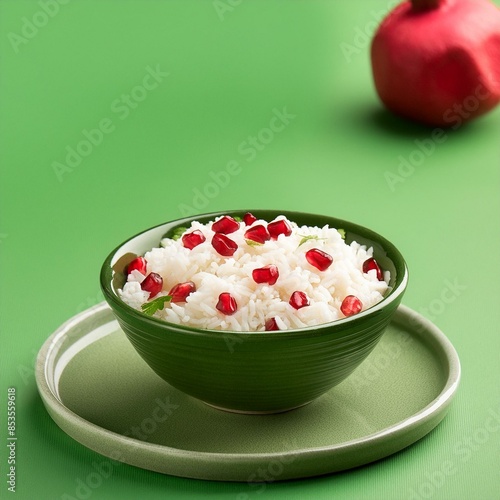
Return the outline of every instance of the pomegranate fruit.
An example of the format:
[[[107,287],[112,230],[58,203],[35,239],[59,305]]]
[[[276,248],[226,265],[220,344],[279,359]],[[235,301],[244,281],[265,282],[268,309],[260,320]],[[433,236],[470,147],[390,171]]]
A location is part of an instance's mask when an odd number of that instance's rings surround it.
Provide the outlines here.
[[[275,318],[274,317],[269,319],[265,322],[265,331],[278,331],[279,329],[278,325]]]
[[[145,278],[141,283],[141,289],[150,293],[149,298],[150,299],[158,294],[162,289],[163,284],[163,280],[161,276],[156,273],[152,272],[145,277]]]
[[[374,258],[370,258],[363,262],[362,269],[363,273],[368,273],[368,271],[372,270],[376,270],[376,274],[377,278],[380,282],[384,280],[382,271],[380,267]]]
[[[280,234],[284,234],[285,236],[289,236],[292,234],[292,230],[290,226],[287,221],[283,220],[277,220],[268,224],[267,228],[270,235],[272,239],[277,239]]]
[[[356,296],[352,295],[349,295],[344,298],[340,308],[341,311],[346,317],[354,315],[358,313],[362,310],[362,304],[360,300]]]
[[[192,249],[197,246],[204,242],[206,239],[203,233],[199,230],[194,230],[193,232],[187,233],[182,236],[182,240],[183,246],[189,249]]]
[[[310,304],[309,299],[305,293],[301,291],[297,291],[293,292],[289,300],[289,304],[295,309],[300,309],[300,308],[308,306]]]
[[[263,225],[259,224],[249,229],[244,233],[244,239],[249,240],[262,244],[266,241],[270,240],[270,235],[267,229]]]
[[[372,69],[375,86],[380,98],[387,108],[397,114],[432,126],[457,128],[464,122],[475,118],[493,109],[500,101],[500,9],[488,0],[412,0],[401,3],[382,21],[372,41],[371,52]]]
[[[316,248],[310,249],[312,250],[307,251],[305,255],[306,259],[310,264],[316,268],[321,271],[325,271],[333,262],[333,258],[328,253]]]
[[[261,283],[266,283],[270,285],[274,285],[279,277],[279,273],[278,268],[274,265],[269,265],[264,267],[255,269],[252,272],[252,276],[255,282],[260,284]]]
[[[127,267],[127,274],[129,274],[134,270],[138,270],[141,274],[146,275],[147,269],[147,263],[144,257],[139,256],[132,261],[130,263]]]
[[[239,223],[233,218],[229,216],[223,216],[216,222],[212,223],[212,230],[217,233],[228,234],[235,232],[239,229]]]
[[[230,315],[234,314],[237,310],[237,304],[235,299],[229,292],[224,292],[219,295],[218,301],[216,305],[216,309],[220,312],[226,315]]]
[[[254,223],[257,219],[251,212],[247,212],[243,217],[243,221],[245,224],[245,225],[249,226]]]
[[[186,301],[187,296],[196,291],[196,285],[191,281],[179,283],[172,288],[168,294],[171,296],[171,302],[176,303],[181,303]]]
[[[235,242],[223,234],[219,233],[215,233],[213,237],[211,243],[213,247],[220,255],[225,256],[232,256],[235,252],[239,246]]]

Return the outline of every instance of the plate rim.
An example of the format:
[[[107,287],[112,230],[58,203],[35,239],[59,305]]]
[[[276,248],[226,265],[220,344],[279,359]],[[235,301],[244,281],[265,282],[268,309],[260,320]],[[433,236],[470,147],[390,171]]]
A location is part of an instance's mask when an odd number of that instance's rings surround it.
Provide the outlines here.
[[[251,467],[250,474],[262,463],[280,459],[289,459],[301,456],[307,461],[343,454],[347,451],[366,450],[380,442],[387,442],[389,450],[347,466],[332,464],[321,469],[317,468],[306,474],[282,474],[277,480],[299,478],[336,472],[367,464],[391,455],[418,441],[438,425],[446,414],[449,406],[458,389],[461,377],[461,367],[458,355],[450,340],[433,322],[405,305],[400,305],[391,321],[400,324],[411,317],[419,326],[420,332],[411,331],[422,339],[424,333],[429,335],[429,339],[421,340],[428,346],[439,347],[439,358],[447,361],[448,376],[439,394],[429,403],[411,416],[386,428],[364,436],[331,445],[308,447],[285,451],[241,453],[186,450],[144,441],[108,430],[82,417],[68,408],[54,392],[50,386],[47,376],[60,339],[64,339],[73,328],[99,314],[109,314],[109,320],[100,325],[116,322],[111,309],[106,302],[101,302],[77,314],[66,321],[49,336],[41,347],[37,356],[35,374],[38,391],[50,416],[61,429],[76,441],[88,448],[111,459],[120,456],[119,460],[130,465],[163,473],[187,478],[247,482],[250,473],[225,471],[204,471],[196,469],[200,464],[227,465]],[[122,459],[121,451],[130,451],[131,446],[141,457],[144,453],[183,459],[181,464],[161,467],[146,466],[142,459]],[[99,436],[103,443],[113,443],[115,447],[95,446],[95,440],[82,438],[78,431],[83,429],[85,436]],[[188,473],[184,465],[187,459],[187,465],[193,465]],[[411,432],[417,433],[412,437],[408,437]],[[392,442],[401,438],[397,444]]]

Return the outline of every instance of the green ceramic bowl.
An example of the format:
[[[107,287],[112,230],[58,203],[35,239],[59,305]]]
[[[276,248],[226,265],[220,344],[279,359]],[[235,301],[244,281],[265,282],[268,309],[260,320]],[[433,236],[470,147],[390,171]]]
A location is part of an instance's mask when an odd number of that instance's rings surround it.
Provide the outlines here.
[[[301,225],[334,227],[344,229],[346,242],[354,241],[374,247],[374,256],[383,269],[390,271],[392,289],[380,303],[354,316],[318,326],[278,332],[223,332],[176,325],[146,315],[128,306],[119,298],[117,291],[125,282],[125,268],[131,260],[158,245],[163,236],[172,234],[176,227],[189,225],[194,220],[206,223],[223,214],[242,217],[246,210],[200,215],[161,224],[132,237],[117,247],[106,259],[101,270],[101,286],[106,300],[112,309],[121,327],[137,352],[160,377],[176,388],[215,407],[236,412],[253,413],[275,413],[299,407],[312,401],[346,378],[367,357],[379,340],[401,300],[407,285],[408,273],[403,257],[392,243],[369,229],[332,217],[286,211],[250,210],[259,218],[271,221],[280,214]]]

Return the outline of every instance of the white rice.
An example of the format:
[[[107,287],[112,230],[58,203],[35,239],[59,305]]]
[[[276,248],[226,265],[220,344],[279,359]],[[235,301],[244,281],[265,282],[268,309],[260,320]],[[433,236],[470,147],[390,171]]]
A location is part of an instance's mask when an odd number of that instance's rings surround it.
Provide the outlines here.
[[[187,231],[200,230],[206,238],[205,242],[190,250],[184,247],[181,240],[163,239],[160,248],[155,248],[145,254],[148,273],[153,272],[160,274],[163,279],[163,290],[154,299],[169,292],[176,284],[188,281],[194,282],[197,290],[188,296],[185,303],[167,303],[163,309],[156,312],[153,316],[173,323],[187,325],[205,329],[239,331],[263,331],[265,322],[271,318],[275,318],[280,330],[294,329],[326,323],[345,317],[339,308],[346,295],[355,295],[361,302],[364,310],[377,304],[388,290],[389,272],[384,271],[384,281],[378,281],[375,270],[366,273],[362,272],[362,263],[372,256],[372,249],[354,242],[349,245],[345,243],[340,232],[328,226],[320,227],[301,226],[281,216],[274,220],[285,219],[292,228],[292,234],[288,236],[280,235],[277,240],[266,241],[263,245],[251,246],[246,243],[244,233],[248,228],[260,224],[266,225],[271,221],[257,220],[249,227],[240,221],[240,228],[227,236],[239,245],[232,258],[219,255],[210,243],[214,234],[211,228],[213,221],[205,225],[195,221]],[[141,310],[142,304],[148,301],[149,293],[142,290],[140,284],[145,277],[139,271],[131,271],[127,282],[119,293],[123,301],[135,309]],[[277,265],[280,276],[274,285],[256,284],[252,278],[252,270],[272,264]],[[334,261],[326,271],[320,271],[307,262],[304,254],[311,248],[317,248],[331,255]],[[238,308],[234,315],[224,315],[215,308],[221,292],[228,292],[235,298]],[[306,292],[311,304],[296,311],[289,303],[290,295],[295,291]],[[304,236],[317,236],[301,244]]]

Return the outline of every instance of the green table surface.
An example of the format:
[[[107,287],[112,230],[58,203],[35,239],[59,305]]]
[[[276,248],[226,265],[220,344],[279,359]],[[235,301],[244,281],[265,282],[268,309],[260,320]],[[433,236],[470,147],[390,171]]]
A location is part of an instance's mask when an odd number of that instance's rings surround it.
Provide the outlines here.
[[[0,176],[1,327],[0,454],[0,498],[10,498],[6,476],[8,470],[7,423],[8,387],[16,388],[16,499],[101,499],[218,498],[241,500],[257,498],[450,499],[500,499],[499,282],[500,108],[472,124],[441,132],[398,119],[383,111],[372,84],[368,45],[376,24],[394,3],[385,0],[285,1],[40,0],[28,1],[3,0],[0,4]],[[257,488],[245,483],[218,483],[172,477],[124,465],[85,496],[77,486],[89,476],[99,455],[76,443],[56,426],[43,407],[34,382],[34,356],[47,337],[69,317],[103,300],[98,283],[99,266],[111,248],[135,232],[186,214],[250,207],[295,210],[333,215],[370,227],[392,240],[406,257],[411,277],[404,303],[434,321],[455,345],[462,363],[462,382],[448,415],[433,432],[403,452],[359,469],[313,479],[267,483]]]

